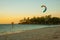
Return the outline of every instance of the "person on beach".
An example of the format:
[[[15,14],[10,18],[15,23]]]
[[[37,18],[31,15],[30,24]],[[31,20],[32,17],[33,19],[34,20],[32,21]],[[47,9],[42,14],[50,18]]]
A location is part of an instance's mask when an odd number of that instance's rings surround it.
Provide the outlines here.
[[[13,30],[14,22],[11,22],[12,26],[12,28]]]

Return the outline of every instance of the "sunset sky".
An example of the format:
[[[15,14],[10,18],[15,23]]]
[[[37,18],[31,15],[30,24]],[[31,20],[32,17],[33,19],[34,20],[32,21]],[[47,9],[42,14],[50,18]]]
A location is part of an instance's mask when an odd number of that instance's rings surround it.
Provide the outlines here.
[[[41,16],[50,15],[57,17],[60,17],[60,0],[0,0],[0,24],[10,24],[13,20],[13,22],[18,23],[19,21],[20,20],[25,17]],[[47,7],[47,11],[44,13],[42,12],[44,8],[41,8],[41,5],[46,5]]]

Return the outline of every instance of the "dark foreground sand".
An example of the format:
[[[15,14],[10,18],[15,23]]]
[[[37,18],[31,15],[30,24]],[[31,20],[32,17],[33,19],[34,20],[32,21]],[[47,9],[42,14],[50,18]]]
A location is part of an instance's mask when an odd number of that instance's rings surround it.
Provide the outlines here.
[[[10,34],[4,35],[0,35],[0,40],[60,40],[60,27],[54,27],[52,28],[44,28],[32,30],[27,31],[19,33]]]

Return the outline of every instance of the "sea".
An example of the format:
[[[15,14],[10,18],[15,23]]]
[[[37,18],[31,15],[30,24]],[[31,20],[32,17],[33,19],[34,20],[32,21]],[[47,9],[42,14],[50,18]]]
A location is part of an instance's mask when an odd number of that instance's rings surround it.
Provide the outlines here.
[[[15,25],[9,24],[0,24],[0,34],[12,32],[22,31],[29,30],[38,29],[48,27],[56,27],[60,26],[60,25],[45,25],[33,24],[13,24]]]

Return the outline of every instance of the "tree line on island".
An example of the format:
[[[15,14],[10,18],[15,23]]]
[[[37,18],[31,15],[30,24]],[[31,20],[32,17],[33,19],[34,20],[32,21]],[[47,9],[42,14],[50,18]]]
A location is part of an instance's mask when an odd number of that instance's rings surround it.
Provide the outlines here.
[[[51,15],[46,16],[48,15],[40,17],[38,17],[28,18],[30,17],[26,18],[25,18],[21,20],[20,21],[18,24],[60,24],[60,18],[58,17],[51,17]]]

